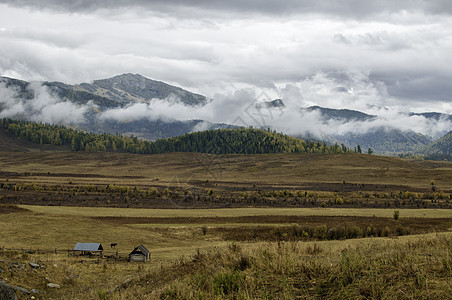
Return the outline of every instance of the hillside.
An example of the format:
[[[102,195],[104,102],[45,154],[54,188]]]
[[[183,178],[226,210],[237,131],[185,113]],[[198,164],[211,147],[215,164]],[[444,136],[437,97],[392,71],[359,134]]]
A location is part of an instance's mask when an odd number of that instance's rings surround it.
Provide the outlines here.
[[[382,126],[378,126],[374,127],[370,126],[371,122],[377,120],[378,116],[368,114],[358,111],[346,109],[334,109],[315,106],[301,109],[302,112],[319,112],[321,116],[321,121],[327,124],[332,120],[343,122],[343,124],[350,123],[355,127],[360,126],[369,127],[369,130],[364,132],[359,131],[342,133],[334,133],[321,137],[325,140],[331,143],[343,143],[347,146],[352,148],[358,145],[363,149],[371,148],[374,152],[382,154],[394,154],[404,152],[413,152],[421,149],[432,143],[432,138],[428,136],[409,130],[404,131],[397,128]],[[446,119],[447,115],[431,113],[423,114],[411,114],[411,116],[422,116],[427,119],[437,121],[441,118]]]
[[[207,103],[206,97],[201,95],[192,93],[181,88],[158,81],[152,80],[137,74],[123,74],[111,78],[96,80],[92,83],[82,83],[78,85],[71,85],[60,82],[42,82],[41,84],[49,89],[51,94],[63,100],[67,100],[79,104],[86,104],[90,101],[95,104],[101,109],[120,107],[132,103],[147,101],[154,99],[164,99],[171,97],[187,105],[203,105]],[[17,94],[17,98],[21,98],[29,100],[35,98],[35,93],[29,82],[6,77],[0,77],[0,83],[4,83],[5,87],[13,89]]]
[[[93,152],[104,151],[123,151],[132,153],[149,154],[176,152],[191,152],[225,154],[252,154],[275,153],[344,153],[351,151],[345,147],[336,145],[330,146],[318,142],[306,141],[279,133],[257,129],[247,129],[243,128],[210,130],[192,133],[172,138],[158,140],[154,142],[144,141],[134,137],[106,134],[96,134],[73,129],[62,126],[6,119],[2,119],[1,123],[8,132],[18,137],[40,145],[47,144],[59,146],[65,145],[70,146],[73,151],[89,151]]]
[[[353,110],[345,109],[336,109],[326,108],[318,106],[312,106],[307,108],[303,108],[302,111],[310,112],[317,111],[321,114],[323,119],[326,120],[336,119],[337,120],[343,120],[348,122],[353,121],[368,121],[377,117],[374,115],[369,115],[362,112]]]
[[[70,148],[62,146],[50,145],[49,144],[43,145],[31,142],[25,139],[20,139],[12,133],[6,131],[3,125],[0,122],[0,152],[43,152],[66,151],[70,151]]]
[[[187,105],[203,105],[207,103],[206,97],[201,95],[192,93],[182,89],[165,83],[160,81],[155,81],[137,74],[131,74],[129,73],[116,76],[111,78],[99,80],[95,80],[92,84],[84,83],[74,87],[74,89],[78,89],[100,96],[105,97],[111,100],[126,103],[131,102],[148,101],[152,99],[164,99],[171,96],[178,98],[183,103]]]
[[[414,118],[414,122],[436,129],[423,134],[421,129],[401,130],[392,124],[384,125],[388,120],[382,115],[373,115],[350,109],[336,109],[317,106],[312,106],[303,108],[286,106],[283,99],[264,101],[258,99],[242,109],[232,112],[235,107],[252,100],[238,95],[231,98],[209,100],[204,96],[187,91],[181,88],[135,74],[128,73],[87,83],[72,85],[61,82],[29,82],[0,76],[0,88],[6,88],[4,95],[0,100],[0,111],[1,115],[12,119],[31,120],[68,125],[87,131],[99,134],[105,133],[132,136],[151,141],[159,139],[175,137],[201,130],[230,129],[243,125],[288,132],[299,138],[320,140],[330,144],[342,144],[352,149],[359,145],[365,152],[369,147],[376,153],[390,155],[405,153],[412,154],[420,151],[452,128],[452,116],[446,114],[433,112],[419,113],[401,113],[396,115],[400,122]],[[207,117],[219,110],[222,116]],[[290,129],[280,124],[291,124]],[[287,110],[293,110],[294,114],[289,114]],[[232,123],[226,124],[231,116]]]
[[[349,133],[342,135],[336,135],[335,138],[342,141],[347,145],[360,145],[364,149],[371,148],[376,152],[384,154],[407,152],[412,152],[421,149],[433,142],[430,137],[411,131],[402,131],[398,129],[382,127],[378,127],[365,133],[359,134]]]
[[[349,149],[337,145],[331,146],[319,142],[305,141],[304,140],[268,130],[238,128],[238,129],[211,130],[192,133],[178,137],[163,139],[156,141],[154,145],[158,153],[171,152],[193,152],[223,154],[252,154],[275,153],[342,153],[349,152]]]
[[[446,159],[447,160],[452,160],[452,131],[446,135],[429,146],[424,150],[422,152],[425,156],[426,159],[442,160]]]

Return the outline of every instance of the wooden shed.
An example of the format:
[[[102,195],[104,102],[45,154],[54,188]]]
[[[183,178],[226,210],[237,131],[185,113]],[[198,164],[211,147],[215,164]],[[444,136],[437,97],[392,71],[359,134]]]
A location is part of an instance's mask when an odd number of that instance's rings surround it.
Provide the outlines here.
[[[103,248],[101,244],[99,243],[77,243],[73,250],[74,252],[76,251],[80,251],[82,255],[84,255],[98,253],[102,256]]]
[[[142,245],[141,245],[137,247],[129,254],[129,261],[132,262],[147,262],[149,259],[150,261],[150,252],[147,248]]]

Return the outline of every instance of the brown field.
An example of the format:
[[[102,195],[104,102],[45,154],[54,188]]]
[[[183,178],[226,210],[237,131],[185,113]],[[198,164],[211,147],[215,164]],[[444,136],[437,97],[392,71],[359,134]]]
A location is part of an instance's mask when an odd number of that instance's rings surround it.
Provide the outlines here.
[[[132,186],[200,186],[205,185],[211,187],[216,185],[225,190],[248,190],[254,186],[262,189],[287,188],[306,190],[333,190],[342,188],[344,190],[376,190],[386,191],[397,190],[430,191],[430,184],[433,179],[437,188],[451,193],[452,172],[452,162],[416,161],[387,157],[357,154],[337,155],[307,154],[222,155],[216,155],[193,153],[177,153],[153,155],[137,155],[116,153],[52,152],[30,153],[20,153],[2,152],[0,156],[1,177],[13,177],[19,181],[34,181],[42,183],[57,183],[66,184],[69,179],[74,184],[112,184]]]
[[[227,209],[222,217],[222,209],[215,210],[185,210],[189,216],[183,218],[183,210],[170,211],[159,217],[154,216],[160,211],[132,209],[131,216],[121,216],[125,208],[46,207],[1,205],[0,210],[0,247],[17,250],[0,250],[0,278],[9,284],[39,290],[43,299],[156,299],[186,299],[198,295],[206,299],[229,298],[268,298],[274,294],[280,298],[309,297],[348,298],[359,299],[367,297],[399,298],[405,294],[410,298],[443,298],[450,293],[452,234],[443,232],[452,230],[452,217],[446,217],[449,210],[440,218],[433,217],[439,210],[434,210],[420,218],[408,217],[417,210],[402,210],[398,221],[391,217],[357,216],[357,209],[351,209],[351,216],[347,216],[347,208],[330,209],[329,216],[309,216],[311,209],[307,209],[304,216],[299,208],[298,215],[290,215],[290,209],[277,209],[278,215],[270,215],[271,209],[247,217],[252,208]],[[69,251],[77,242],[101,242],[105,249],[103,259],[75,256]],[[151,263],[128,263],[125,259],[134,246],[143,244],[151,250]],[[238,287],[231,291],[226,288],[230,283],[222,281],[226,275]],[[29,267],[28,262],[36,262],[46,268],[37,270]],[[350,281],[336,283],[332,276],[339,278],[350,276]],[[47,287],[47,282],[58,283],[62,288],[54,289]],[[114,250],[109,247],[111,242],[119,243]],[[18,292],[19,300],[30,298]],[[375,276],[382,276],[383,281],[375,281]],[[64,208],[70,209],[70,214],[65,214]],[[350,264],[350,272],[343,268]],[[84,211],[93,210],[84,217]],[[371,210],[362,209],[364,215]],[[202,277],[205,284],[198,285]],[[116,257],[117,251],[120,259],[107,258]],[[218,290],[218,284],[226,287]],[[155,215],[145,217],[139,215]]]
[[[305,207],[410,208],[451,208],[452,163],[445,162],[412,161],[395,158],[354,154],[340,155],[277,154],[267,155],[216,155],[189,153],[181,153],[154,155],[137,155],[114,153],[77,153],[65,152],[17,153],[5,152],[0,154],[0,203],[9,204],[122,207],[129,208],[213,208],[236,207]]]
[[[86,153],[56,152],[40,149],[30,152],[0,152],[0,247],[17,250],[0,251],[0,279],[14,285],[41,290],[43,299],[132,299],[167,299],[268,298],[273,294],[280,298],[334,298],[333,291],[340,291],[336,298],[405,298],[441,298],[446,295],[451,276],[450,232],[452,228],[452,164],[447,162],[412,161],[395,158],[354,154],[338,155],[275,154],[271,155],[216,155],[184,153],[153,155],[136,155],[116,153]],[[106,256],[115,256],[117,260],[67,256],[76,242],[101,242]],[[132,264],[125,261],[129,252],[140,243],[151,249],[152,263]],[[25,264],[35,260],[46,266],[45,270],[34,271],[28,266],[16,268],[13,263]],[[348,260],[343,256],[356,250],[354,270],[343,269]],[[58,291],[46,287],[47,277],[63,286]],[[347,282],[331,278],[329,268],[339,276],[351,277]],[[374,278],[391,273],[389,286]],[[385,260],[385,255],[398,255],[400,263]],[[364,259],[369,252],[373,252],[371,261]],[[398,221],[393,218],[395,210],[400,213]],[[304,276],[312,277],[306,281],[298,282]],[[110,243],[119,243],[115,249],[110,248]],[[280,265],[287,265],[287,273]],[[408,270],[410,263],[417,266]]]

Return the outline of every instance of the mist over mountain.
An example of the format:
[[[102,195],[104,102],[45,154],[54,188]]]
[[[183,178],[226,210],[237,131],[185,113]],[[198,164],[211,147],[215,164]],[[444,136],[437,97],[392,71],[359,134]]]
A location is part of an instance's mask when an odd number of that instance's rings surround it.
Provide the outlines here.
[[[358,111],[346,109],[336,109],[326,108],[318,106],[310,106],[312,107],[302,108],[302,111],[311,112],[316,111],[320,112],[323,120],[326,121],[333,119],[341,120],[349,122],[354,121],[368,121],[378,117],[374,115],[369,115],[365,113]]]
[[[370,113],[349,109],[336,109],[318,106],[304,106],[306,99],[287,101],[283,98],[273,99],[268,96],[258,95],[255,90],[245,88],[222,94],[216,93],[213,99],[161,82],[152,80],[139,75],[129,73],[87,83],[71,85],[60,82],[28,82],[0,76],[0,117],[15,118],[34,121],[68,125],[98,133],[105,133],[132,135],[149,140],[177,136],[192,132],[214,129],[245,127],[268,129],[299,137],[319,140],[334,144],[343,144],[351,148],[360,145],[362,149],[372,148],[376,152],[385,154],[408,153],[419,151],[452,130],[452,115],[435,112],[416,113],[400,111],[385,107],[373,107]]]
[[[417,153],[423,154],[426,158],[430,159],[439,160],[452,160],[452,131],[449,133],[437,140],[435,142],[421,150]]]
[[[119,75],[111,78],[99,80],[95,80],[92,84],[84,83],[74,87],[75,90],[79,90],[78,89],[122,103],[141,102],[151,101],[153,99],[163,99],[171,97],[176,100],[178,100],[187,105],[205,105],[208,99],[204,96],[189,92],[180,88],[162,82],[149,79],[137,74],[129,74]]]

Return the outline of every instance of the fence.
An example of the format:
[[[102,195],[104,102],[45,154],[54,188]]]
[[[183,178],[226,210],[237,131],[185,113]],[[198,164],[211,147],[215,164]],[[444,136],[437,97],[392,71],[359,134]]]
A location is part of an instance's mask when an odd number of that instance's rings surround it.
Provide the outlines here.
[[[45,249],[19,248],[12,248],[0,247],[0,253],[6,251],[13,251],[31,254],[66,254],[67,252],[68,257],[72,256],[94,257],[100,259],[104,259],[109,260],[107,259],[118,260],[128,260],[128,253],[120,253],[116,251],[105,251],[91,252],[87,255],[77,254],[82,252],[71,249],[58,249],[56,248],[52,250]]]

